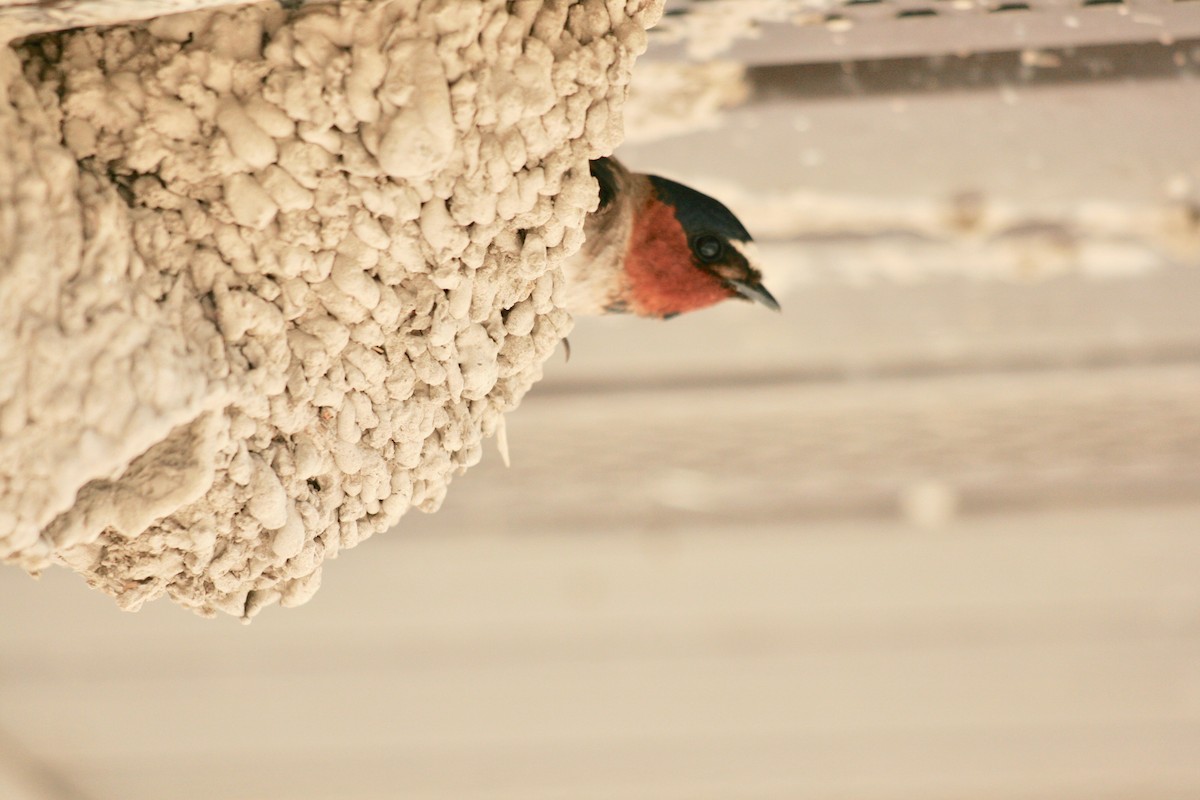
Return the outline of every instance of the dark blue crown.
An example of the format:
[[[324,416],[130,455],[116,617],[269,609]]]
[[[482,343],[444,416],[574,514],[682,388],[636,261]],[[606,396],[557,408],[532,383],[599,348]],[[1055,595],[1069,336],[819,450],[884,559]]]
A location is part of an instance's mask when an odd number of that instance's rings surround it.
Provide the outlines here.
[[[659,199],[674,208],[676,217],[689,237],[701,233],[715,233],[730,241],[751,242],[751,236],[730,210],[717,200],[681,184],[658,176],[650,175],[649,179]]]

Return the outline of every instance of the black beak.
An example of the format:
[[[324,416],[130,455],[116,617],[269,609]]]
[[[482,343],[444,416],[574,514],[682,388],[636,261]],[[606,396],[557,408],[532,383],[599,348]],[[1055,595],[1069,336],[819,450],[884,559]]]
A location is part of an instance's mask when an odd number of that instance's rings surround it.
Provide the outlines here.
[[[741,297],[761,304],[774,311],[780,311],[781,307],[778,302],[761,283],[735,280],[730,280],[729,284]]]

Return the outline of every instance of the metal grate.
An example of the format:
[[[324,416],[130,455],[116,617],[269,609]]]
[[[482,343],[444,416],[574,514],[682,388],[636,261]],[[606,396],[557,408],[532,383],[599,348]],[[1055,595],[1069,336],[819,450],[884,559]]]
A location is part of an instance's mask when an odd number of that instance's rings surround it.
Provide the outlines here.
[[[759,2],[740,0],[673,0],[654,34],[658,39],[648,55],[653,58],[674,59],[720,55],[751,65],[765,65],[944,55],[1111,44],[1159,42],[1165,44],[1200,36],[1200,0],[824,0],[779,0]]]

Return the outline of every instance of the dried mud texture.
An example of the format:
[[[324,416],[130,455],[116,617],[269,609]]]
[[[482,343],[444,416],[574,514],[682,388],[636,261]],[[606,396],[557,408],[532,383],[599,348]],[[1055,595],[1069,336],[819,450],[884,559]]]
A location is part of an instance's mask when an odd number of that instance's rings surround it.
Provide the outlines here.
[[[126,24],[161,16],[221,6],[231,6],[230,0],[0,0],[0,42],[5,44],[19,38],[53,31],[105,25]]]
[[[274,3],[164,17],[142,25],[47,35],[0,53],[0,372],[0,430],[0,558],[31,570],[66,563],[129,610],[163,594],[206,615],[219,611],[248,618],[269,603],[302,604],[318,588],[323,561],[391,526],[410,508],[437,509],[452,476],[480,460],[483,438],[502,432],[503,416],[528,390],[571,323],[555,302],[560,260],[580,246],[583,218],[597,200],[586,162],[615,148],[631,65],[662,5],[651,0],[495,2],[347,2],[286,12]]]

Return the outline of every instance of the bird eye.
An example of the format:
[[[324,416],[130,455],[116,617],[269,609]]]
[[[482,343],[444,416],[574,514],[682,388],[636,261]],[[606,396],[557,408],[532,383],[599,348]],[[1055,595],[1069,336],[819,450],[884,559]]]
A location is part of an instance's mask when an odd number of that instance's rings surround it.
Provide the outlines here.
[[[724,253],[724,244],[717,237],[709,235],[704,235],[697,238],[694,243],[693,248],[700,259],[706,262],[713,262],[719,260]]]

